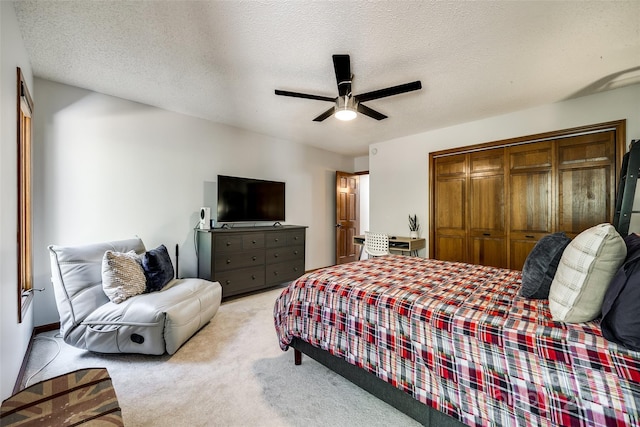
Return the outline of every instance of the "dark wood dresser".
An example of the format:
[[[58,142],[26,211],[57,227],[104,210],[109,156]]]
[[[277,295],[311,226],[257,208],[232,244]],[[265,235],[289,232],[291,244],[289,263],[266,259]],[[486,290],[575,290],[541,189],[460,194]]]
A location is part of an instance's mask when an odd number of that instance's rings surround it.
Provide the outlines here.
[[[285,225],[274,227],[241,227],[226,229],[196,230],[197,242],[198,277],[208,280],[217,281],[222,285],[224,298],[276,286],[300,277],[305,272],[305,236],[307,226]]]

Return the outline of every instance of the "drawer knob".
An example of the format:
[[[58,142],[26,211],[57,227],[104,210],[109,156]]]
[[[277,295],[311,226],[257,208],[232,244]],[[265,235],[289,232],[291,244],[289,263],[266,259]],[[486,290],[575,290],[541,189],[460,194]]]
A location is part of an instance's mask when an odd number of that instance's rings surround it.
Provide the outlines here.
[[[491,236],[491,234],[489,233],[483,233],[483,236]]]
[[[298,240],[298,236],[294,236],[294,240]]]
[[[257,276],[253,275],[251,276],[252,280],[255,280],[257,278],[255,277]]]
[[[273,276],[276,276],[278,275],[278,272],[276,271],[275,270],[273,274],[275,275]]]
[[[257,257],[255,256],[253,256],[252,259],[254,261],[256,261]]]
[[[228,258],[226,261],[227,264],[230,264],[231,262],[230,258],[229,260]]]
[[[277,254],[276,252],[274,255],[275,258],[278,258],[279,256],[278,252]]]
[[[229,285],[231,282],[230,280],[226,280],[225,284]]]
[[[256,244],[257,243],[256,240],[252,240],[252,244]]]
[[[294,267],[293,271],[294,270],[296,273],[298,271],[298,267]]]
[[[226,246],[231,246],[232,243],[229,241],[227,241],[226,244]]]
[[[298,250],[294,250],[294,255],[298,255],[299,251]]]
[[[530,235],[525,235],[526,238],[533,238],[536,236]]]
[[[274,241],[277,242],[280,240],[277,238],[275,238]]]

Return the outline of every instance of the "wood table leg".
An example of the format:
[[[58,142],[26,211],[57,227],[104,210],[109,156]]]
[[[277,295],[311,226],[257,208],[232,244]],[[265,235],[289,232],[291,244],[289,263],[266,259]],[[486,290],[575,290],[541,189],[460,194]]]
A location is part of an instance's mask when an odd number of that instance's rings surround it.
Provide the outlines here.
[[[294,350],[294,361],[295,365],[301,365],[302,354],[299,350],[295,349]]]

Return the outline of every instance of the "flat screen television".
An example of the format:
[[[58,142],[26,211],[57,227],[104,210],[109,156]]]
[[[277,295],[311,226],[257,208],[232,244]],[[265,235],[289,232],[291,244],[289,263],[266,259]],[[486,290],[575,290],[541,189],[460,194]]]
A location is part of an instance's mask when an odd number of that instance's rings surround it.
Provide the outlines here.
[[[281,182],[247,178],[218,175],[217,186],[217,219],[218,223],[233,222],[263,222],[272,221],[277,222],[285,220],[285,183]]]

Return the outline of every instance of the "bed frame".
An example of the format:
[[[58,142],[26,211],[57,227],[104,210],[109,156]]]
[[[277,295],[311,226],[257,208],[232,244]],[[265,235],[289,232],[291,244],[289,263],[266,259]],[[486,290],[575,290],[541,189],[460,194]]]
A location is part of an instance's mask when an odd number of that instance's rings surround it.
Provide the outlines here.
[[[290,345],[294,350],[294,357],[295,365],[301,365],[303,353],[350,381],[361,388],[427,427],[459,427],[466,426],[456,419],[418,401],[411,396],[379,378],[373,374],[355,366],[342,359],[297,338],[294,338]]]

